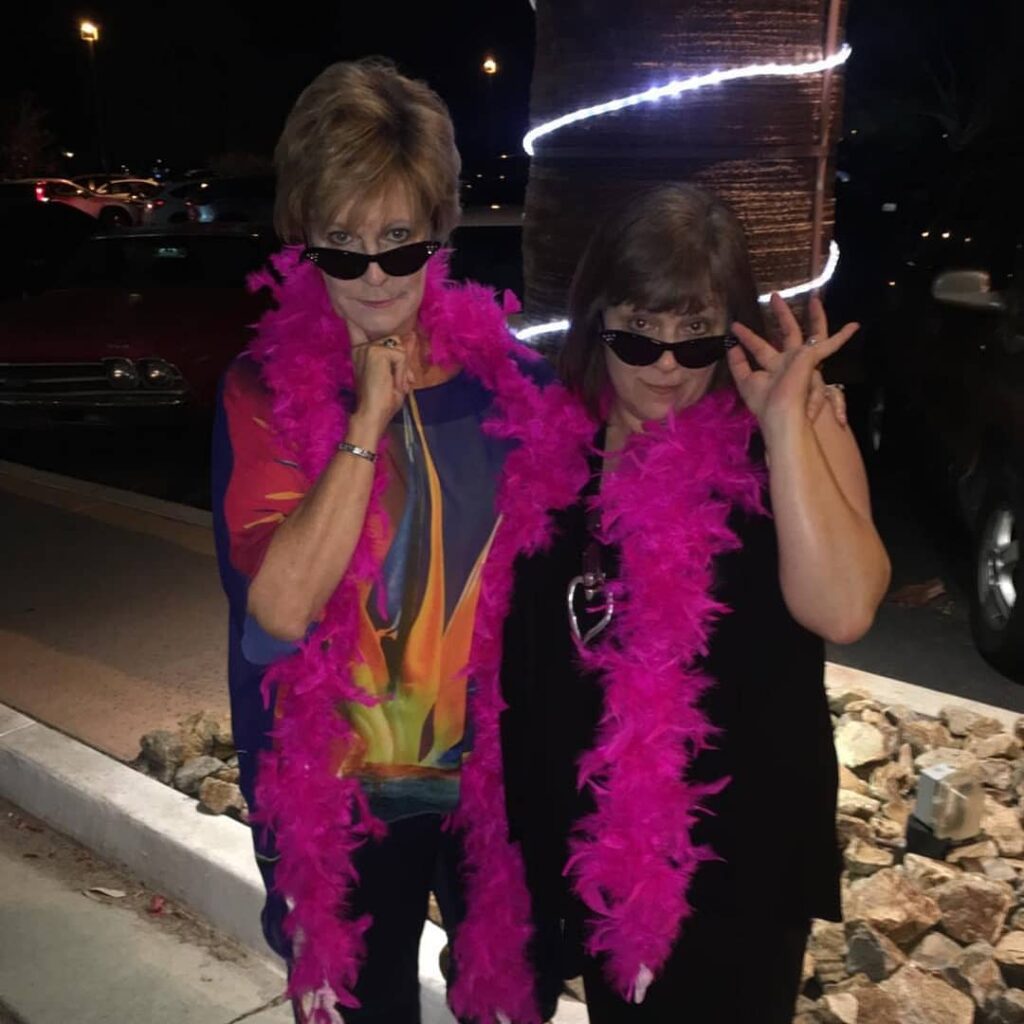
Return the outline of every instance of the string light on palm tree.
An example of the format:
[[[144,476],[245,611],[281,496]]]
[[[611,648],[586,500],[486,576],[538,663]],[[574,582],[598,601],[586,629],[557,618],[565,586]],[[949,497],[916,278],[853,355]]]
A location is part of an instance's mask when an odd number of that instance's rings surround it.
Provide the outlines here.
[[[846,63],[853,52],[847,44],[837,49],[830,39],[822,56],[802,61],[753,63],[672,80],[666,83],[575,109],[537,125],[524,136],[521,144],[528,155],[535,156],[538,147],[562,130],[583,122],[646,105],[656,105],[665,101],[682,101],[688,95],[713,88],[721,88],[729,83],[755,79],[796,78],[821,74],[825,83],[833,71]],[[839,261],[839,248],[833,240],[829,245],[824,267],[810,279],[777,290],[782,297],[789,299],[810,293],[824,286],[833,277]],[[555,320],[520,329],[516,334],[523,341],[566,330],[568,325],[565,320]],[[812,257],[812,267],[821,266],[816,251]],[[762,303],[767,302],[770,294],[759,296]],[[816,208],[815,217],[816,223],[820,215]]]

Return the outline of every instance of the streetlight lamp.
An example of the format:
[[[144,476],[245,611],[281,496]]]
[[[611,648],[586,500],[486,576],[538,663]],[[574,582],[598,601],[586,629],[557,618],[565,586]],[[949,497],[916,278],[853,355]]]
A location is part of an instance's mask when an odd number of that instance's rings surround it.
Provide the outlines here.
[[[495,137],[494,122],[495,117],[494,102],[494,81],[500,69],[496,58],[491,54],[486,54],[480,68],[485,76],[485,116],[487,123],[485,133],[487,152],[487,157],[490,158],[496,148],[494,141]]]
[[[96,46],[100,37],[100,30],[98,25],[90,20],[82,20],[79,24],[80,39],[87,45],[94,98],[96,142],[96,152],[102,170],[106,172],[108,167],[103,137],[102,113],[96,59]]]

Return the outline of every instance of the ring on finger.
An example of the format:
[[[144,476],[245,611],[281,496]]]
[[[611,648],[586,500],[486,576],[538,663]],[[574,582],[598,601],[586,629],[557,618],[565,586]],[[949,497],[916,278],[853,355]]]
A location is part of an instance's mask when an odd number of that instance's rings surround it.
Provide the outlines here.
[[[389,349],[394,349],[399,347],[399,343],[397,339],[392,337],[388,337],[379,342],[380,346]]]
[[[806,339],[804,343],[805,347],[812,347],[818,344],[818,338],[811,336]]]

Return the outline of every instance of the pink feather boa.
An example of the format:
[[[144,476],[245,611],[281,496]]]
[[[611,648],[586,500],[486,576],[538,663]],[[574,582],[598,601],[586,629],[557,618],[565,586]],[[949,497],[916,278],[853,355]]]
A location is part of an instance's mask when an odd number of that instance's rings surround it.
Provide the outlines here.
[[[715,853],[690,843],[689,832],[705,798],[728,782],[694,786],[684,778],[692,756],[711,742],[714,730],[699,708],[700,697],[713,681],[692,667],[706,651],[713,621],[727,609],[711,596],[715,556],[736,548],[739,542],[726,523],[734,506],[763,513],[763,475],[747,455],[755,422],[731,389],[717,392],[630,440],[595,501],[601,512],[602,539],[621,548],[621,579],[615,583],[617,612],[612,624],[595,646],[578,648],[583,666],[597,673],[604,690],[604,711],[595,747],[580,759],[579,785],[591,788],[597,811],[578,824],[567,869],[576,892],[593,914],[587,922],[587,948],[594,955],[605,955],[605,974],[624,999],[631,1000],[643,967],[657,977],[691,909],[685,896],[697,866]],[[562,391],[551,393],[547,427],[508,456],[500,502],[503,519],[486,570],[471,676],[488,691],[499,688],[502,621],[507,611],[516,555],[542,550],[551,538],[550,512],[575,502],[588,477],[587,456],[596,427]],[[503,808],[491,807],[491,828],[506,828]],[[482,927],[487,907],[471,907]],[[470,835],[481,829],[480,821],[466,820]]]
[[[689,668],[706,647],[713,618],[724,609],[709,596],[714,556],[737,545],[726,523],[732,504],[759,510],[762,479],[746,458],[753,421],[732,392],[719,392],[630,442],[600,494],[605,540],[622,546],[621,610],[603,642],[580,655],[599,674],[605,687],[605,711],[596,747],[581,760],[580,782],[595,791],[597,812],[579,825],[569,867],[576,890],[593,913],[587,938],[591,952],[607,954],[609,978],[628,999],[641,966],[658,973],[689,910],[685,893],[698,863],[714,854],[689,844],[689,829],[709,788],[685,783],[690,756],[710,741],[711,730],[697,703],[711,681]],[[475,747],[463,770],[460,804],[452,823],[464,833],[467,916],[458,929],[453,953],[457,975],[449,999],[459,1017],[490,1024],[501,1015],[519,1024],[540,1020],[526,948],[531,933],[530,906],[519,849],[508,842],[499,737],[501,640],[517,555],[541,550],[551,539],[551,511],[572,505],[586,481],[594,423],[560,387],[539,388],[516,364],[525,356],[503,325],[513,300],[499,307],[485,287],[447,283],[443,256],[430,262],[419,323],[437,363],[461,365],[496,395],[488,432],[518,442],[506,460],[498,493],[500,523],[485,569],[468,668]],[[350,738],[350,725],[335,711],[340,701],[372,701],[351,680],[360,584],[379,573],[371,542],[383,525],[381,498],[386,483],[382,466],[375,481],[364,534],[316,632],[295,655],[271,667],[264,680],[265,700],[278,693],[274,748],[262,761],[257,786],[258,822],[274,829],[280,854],[275,882],[291,906],[285,925],[297,948],[288,991],[296,998],[313,994],[312,1022],[335,1021],[334,1000],[351,1007],[369,920],[344,913],[356,879],[351,856],[362,843],[387,831],[372,815],[359,784],[330,772],[330,751]],[[263,318],[252,352],[273,395],[274,425],[311,480],[322,472],[344,434],[346,417],[337,395],[353,383],[345,326],[332,311],[317,271],[290,248],[273,261],[283,284],[268,272],[254,277],[253,286],[270,286],[277,306]]]

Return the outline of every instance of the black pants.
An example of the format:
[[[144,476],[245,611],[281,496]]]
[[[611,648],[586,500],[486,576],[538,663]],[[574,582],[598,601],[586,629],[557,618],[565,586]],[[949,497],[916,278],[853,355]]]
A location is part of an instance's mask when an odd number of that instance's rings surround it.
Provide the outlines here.
[[[590,1024],[790,1024],[794,1013],[810,924],[760,926],[730,918],[696,917],[687,924],[660,977],[650,986],[643,1004],[633,1006],[620,998],[606,983],[596,959],[585,957],[583,974]]]
[[[374,920],[365,934],[366,954],[354,993],[362,1005],[358,1009],[338,1008],[347,1024],[420,1024],[419,947],[431,890],[436,894],[446,928],[450,931],[464,917],[464,903],[458,879],[459,845],[454,835],[441,829],[441,816],[429,813],[391,823],[383,841],[368,842],[357,851],[353,860],[360,881],[352,896],[350,913],[354,918],[369,913]],[[296,1021],[302,1023],[301,1013],[296,1009]]]
[[[455,833],[442,830],[440,815],[422,815],[390,823],[387,835],[379,842],[369,842],[358,850],[353,860],[360,881],[351,898],[351,916],[372,915],[373,922],[365,934],[366,954],[354,993],[362,1005],[358,1009],[338,1008],[346,1024],[420,1024],[419,947],[431,890],[435,893],[449,938],[465,916],[465,901],[460,877],[461,845]],[[552,1015],[561,985],[557,972],[538,973],[538,997],[546,1015]],[[551,961],[549,951],[537,937],[532,954],[540,967]],[[305,1024],[296,1008],[296,1024]]]

